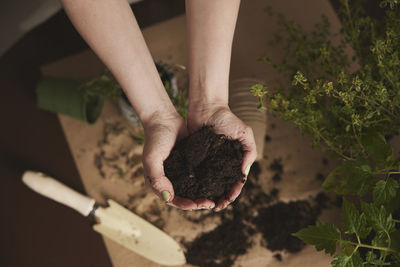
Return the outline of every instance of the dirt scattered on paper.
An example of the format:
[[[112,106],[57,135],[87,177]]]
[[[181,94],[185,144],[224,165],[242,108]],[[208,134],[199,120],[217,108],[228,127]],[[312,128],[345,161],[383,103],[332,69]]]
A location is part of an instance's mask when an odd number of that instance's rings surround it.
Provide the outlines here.
[[[126,202],[129,209],[161,229],[169,233],[183,245],[188,262],[196,266],[233,266],[236,260],[253,248],[260,247],[277,252],[271,256],[277,261],[284,261],[286,253],[295,253],[299,251],[305,246],[303,242],[291,236],[291,234],[310,224],[314,224],[321,211],[332,203],[326,195],[322,193],[313,198],[287,202],[280,200],[279,182],[285,169],[284,163],[290,158],[285,155],[272,157],[273,161],[263,161],[263,166],[258,162],[253,164],[248,178],[242,192],[236,201],[225,210],[218,213],[211,211],[196,211],[190,212],[178,210],[162,203],[143,182],[143,167],[141,161],[142,146],[137,139],[131,137],[130,130],[116,124],[105,126],[104,134],[93,157],[93,162],[102,177],[107,180],[122,179],[135,187],[135,192],[130,194]],[[265,187],[265,177],[260,178],[263,170],[272,171],[272,177],[277,176],[269,186]],[[217,143],[224,143],[217,138],[201,139],[203,144],[208,144],[210,148]],[[199,161],[207,156],[197,151],[193,161]],[[238,160],[240,156],[230,151]],[[196,151],[191,144],[190,151]],[[315,180],[312,174],[311,180]],[[185,227],[179,227],[183,223]]]
[[[141,133],[134,133],[120,122],[111,122],[105,121],[104,123],[102,139],[98,141],[97,150],[94,154],[93,162],[101,177],[105,179],[109,179],[113,180],[118,179],[122,179],[127,181],[131,181],[136,177],[143,175],[143,169],[141,161],[141,149],[142,147],[139,141],[134,137],[141,136]]]

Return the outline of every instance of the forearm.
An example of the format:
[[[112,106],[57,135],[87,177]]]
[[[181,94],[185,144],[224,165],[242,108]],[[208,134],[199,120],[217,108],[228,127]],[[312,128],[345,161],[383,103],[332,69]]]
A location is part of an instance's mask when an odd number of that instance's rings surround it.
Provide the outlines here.
[[[232,43],[237,16],[239,8],[240,0],[186,0],[187,25],[188,37],[189,63],[190,89],[189,87],[189,112],[196,107],[204,105],[228,105],[228,93],[229,73]]]
[[[124,90],[142,122],[147,120],[156,113],[163,114],[167,112],[174,112],[175,110],[164,88],[138,25],[129,5],[126,0],[62,0],[62,4],[74,25],[79,32],[93,50],[105,64],[113,74]]]

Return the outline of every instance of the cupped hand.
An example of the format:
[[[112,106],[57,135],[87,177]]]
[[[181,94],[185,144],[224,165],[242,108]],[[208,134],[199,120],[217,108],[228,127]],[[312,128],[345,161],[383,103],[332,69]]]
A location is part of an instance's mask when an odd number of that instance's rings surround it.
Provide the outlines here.
[[[194,210],[206,207],[209,208],[214,208],[213,202],[203,199],[195,201],[177,196],[175,196],[173,186],[170,180],[165,176],[163,164],[169,155],[176,142],[187,135],[187,128],[184,119],[177,113],[171,114],[154,114],[148,121],[143,123],[145,134],[145,142],[143,154],[143,162],[146,181],[157,195],[168,204],[184,210]]]
[[[227,105],[210,104],[206,105],[201,105],[194,108],[189,108],[188,115],[188,128],[191,133],[199,129],[204,125],[212,125],[214,130],[218,134],[223,134],[235,140],[239,140],[241,142],[244,153],[241,169],[243,174],[245,174],[244,180],[246,179],[251,166],[255,160],[257,155],[256,147],[252,129],[231,112],[231,111]],[[229,193],[218,201],[215,205],[214,211],[218,211],[225,208],[239,196],[244,185],[242,179],[233,185]]]

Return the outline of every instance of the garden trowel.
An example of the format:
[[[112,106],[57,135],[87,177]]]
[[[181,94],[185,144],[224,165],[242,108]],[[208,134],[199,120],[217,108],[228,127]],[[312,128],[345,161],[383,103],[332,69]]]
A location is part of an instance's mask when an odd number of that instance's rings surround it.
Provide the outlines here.
[[[127,248],[159,264],[166,265],[180,265],[185,264],[186,260],[183,252],[177,242],[165,233],[148,222],[112,200],[108,200],[108,207],[102,207],[97,205],[94,200],[75,191],[54,179],[40,172],[27,171],[23,174],[22,181],[29,187],[40,194],[72,208],[85,216],[92,215],[97,219],[98,223],[93,226],[94,230]]]

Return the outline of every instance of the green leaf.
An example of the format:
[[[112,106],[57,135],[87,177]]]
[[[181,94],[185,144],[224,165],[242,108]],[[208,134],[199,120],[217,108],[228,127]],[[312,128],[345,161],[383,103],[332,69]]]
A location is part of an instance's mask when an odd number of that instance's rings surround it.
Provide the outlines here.
[[[361,200],[361,204],[362,210],[365,215],[368,222],[370,222],[375,231],[385,231],[389,233],[393,231],[395,226],[395,224],[392,219],[392,215],[385,210],[384,206],[380,206],[380,208],[377,207],[373,204],[368,204],[362,201]]]
[[[363,212],[360,216],[360,228],[358,234],[360,238],[366,238],[369,234],[371,232],[372,228],[373,227],[369,226],[368,222],[364,213]]]
[[[323,184],[324,188],[329,191],[334,191],[338,194],[355,194],[359,196],[363,196],[366,192],[370,191],[376,182],[376,178],[372,173],[367,161],[359,159],[355,162],[350,162],[348,161],[343,163],[331,172],[327,177]]]
[[[339,254],[335,256],[333,261],[331,262],[332,266],[333,267],[363,267],[363,262],[361,258],[358,254],[354,253],[351,257],[343,254]]]
[[[385,232],[381,230],[379,231],[377,231],[376,234],[372,240],[371,243],[373,246],[382,247],[387,247],[388,243],[388,238]]]
[[[377,256],[372,250],[370,251],[368,251],[366,255],[366,261],[370,263],[373,263],[374,260],[376,260]]]
[[[384,205],[386,210],[390,213],[391,213],[396,210],[400,209],[400,192],[398,189],[396,196],[390,201],[388,203]]]
[[[377,259],[377,255],[371,250],[372,251],[368,251],[366,255],[366,262],[367,262],[373,265],[381,265],[385,262],[383,260],[379,259]]]
[[[376,184],[373,190],[373,200],[374,204],[378,206],[383,205],[389,203],[395,198],[400,186],[397,181],[392,178],[388,178],[386,181],[382,180],[376,183]]]
[[[360,238],[364,238],[367,237],[372,229],[368,224],[366,217],[364,213],[360,215],[358,211],[354,205],[350,202],[343,198],[342,211],[343,224],[343,228],[346,234],[351,234],[356,233]]]
[[[399,252],[399,257],[400,255],[400,229],[396,229],[398,230],[394,231],[390,234],[391,240],[391,248]]]
[[[348,256],[351,256],[353,254],[354,250],[356,247],[355,245],[351,243],[344,240],[343,240],[340,242],[341,252],[344,254]]]
[[[326,223],[317,222],[315,226],[309,226],[303,229],[292,235],[311,245],[314,245],[318,251],[325,250],[325,253],[328,253],[332,255],[336,252],[336,248],[337,244],[341,239],[341,234],[339,230],[334,225]]]
[[[349,234],[358,233],[361,227],[360,216],[358,211],[355,206],[344,198],[343,197],[342,208],[343,228],[346,234]]]
[[[400,255],[398,254],[394,254],[392,255],[394,259],[393,259],[394,261],[392,265],[393,266],[399,267],[400,265]]]
[[[375,163],[380,164],[384,163],[392,157],[392,149],[390,145],[386,143],[385,137],[376,132],[369,132],[361,138],[361,142],[365,149],[368,155],[373,159]]]

